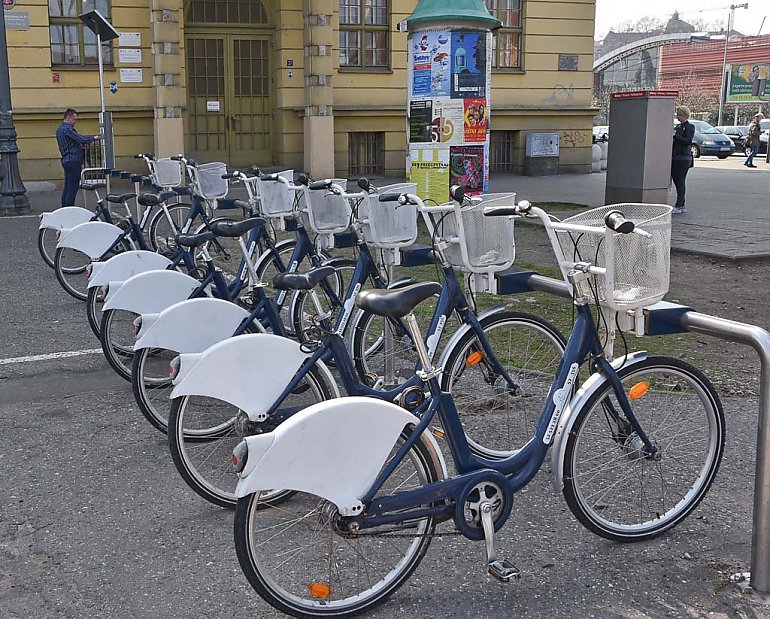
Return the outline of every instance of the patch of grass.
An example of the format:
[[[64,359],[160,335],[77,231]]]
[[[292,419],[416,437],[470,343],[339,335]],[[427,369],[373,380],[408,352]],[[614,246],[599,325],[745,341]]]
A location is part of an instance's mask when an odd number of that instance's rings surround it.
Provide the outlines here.
[[[580,211],[592,208],[590,206],[583,204],[567,202],[560,202],[532,202],[533,206],[543,209],[547,212],[564,211]]]

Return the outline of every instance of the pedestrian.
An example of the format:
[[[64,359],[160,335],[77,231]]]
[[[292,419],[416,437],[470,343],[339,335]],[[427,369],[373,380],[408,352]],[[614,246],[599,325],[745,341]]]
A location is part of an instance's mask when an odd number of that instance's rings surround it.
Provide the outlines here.
[[[74,205],[80,182],[80,176],[84,158],[83,147],[100,139],[100,135],[86,136],[80,135],[75,128],[78,118],[76,110],[69,108],[64,112],[62,124],[56,130],[56,137],[61,157],[61,162],[64,172],[64,187],[62,192],[61,207]]]
[[[686,213],[685,200],[685,186],[687,173],[693,165],[693,159],[691,147],[695,131],[694,126],[689,122],[690,110],[685,106],[677,106],[676,113],[679,124],[674,130],[672,150],[671,178],[676,188],[677,194],[676,202],[672,212],[676,214]]]
[[[764,115],[761,113],[757,113],[749,126],[746,144],[751,150],[746,160],[743,165],[752,168],[758,167],[752,163],[760,148],[760,141],[761,127],[760,122],[764,119]]]

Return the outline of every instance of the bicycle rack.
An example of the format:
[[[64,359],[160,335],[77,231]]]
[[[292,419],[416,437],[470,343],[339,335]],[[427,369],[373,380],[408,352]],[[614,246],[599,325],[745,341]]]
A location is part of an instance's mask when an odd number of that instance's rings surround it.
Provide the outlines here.
[[[761,364],[756,468],[753,512],[751,565],[749,574],[739,573],[733,577],[734,581],[744,580],[748,576],[751,589],[764,596],[770,593],[770,332],[759,327],[697,312],[688,307],[665,302],[661,302],[645,309],[645,335],[657,335],[678,333],[689,331],[751,346],[758,353]],[[514,267],[499,274],[499,294],[508,294],[532,291],[545,292],[567,298],[572,297],[567,284],[562,281],[542,276],[533,271],[518,269]]]

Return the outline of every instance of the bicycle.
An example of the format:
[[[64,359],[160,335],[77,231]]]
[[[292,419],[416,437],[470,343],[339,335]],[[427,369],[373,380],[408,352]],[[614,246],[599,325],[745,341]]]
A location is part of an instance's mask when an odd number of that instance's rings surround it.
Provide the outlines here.
[[[181,355],[171,378],[184,378],[172,391],[172,405],[168,420],[169,448],[179,471],[194,491],[214,504],[234,508],[236,475],[226,467],[227,455],[243,436],[272,431],[299,411],[285,401],[310,373],[320,368],[323,376],[332,361],[348,396],[370,396],[395,402],[413,411],[426,400],[425,387],[416,373],[400,384],[385,384],[383,377],[359,377],[344,339],[345,328],[367,267],[373,264],[364,245],[343,306],[345,310],[332,329],[328,314],[318,307],[315,323],[323,337],[313,343],[297,344],[263,336],[244,336],[218,344],[202,354]],[[552,376],[561,357],[564,340],[558,330],[536,316],[492,309],[476,317],[471,310],[440,244],[436,244],[446,276],[443,284],[424,283],[404,288],[382,290],[383,294],[398,294],[398,290],[424,292],[422,299],[438,294],[439,298],[429,329],[427,358],[432,362],[448,318],[457,313],[464,328],[445,348],[438,366],[445,367],[451,359],[453,371],[442,379],[444,388],[456,388],[467,381],[462,376],[474,366],[485,377],[475,387],[477,399],[486,393],[499,404],[484,420],[491,433],[507,437],[516,432],[522,403],[533,398],[544,400],[549,382],[543,379]],[[411,211],[414,233],[399,237],[408,241],[416,236],[416,209],[423,202],[415,195],[394,192],[380,195],[378,209]],[[276,277],[275,284],[280,288],[310,291],[324,277],[323,269],[301,274],[286,274]],[[476,433],[475,411],[468,407],[468,422],[472,430],[474,450],[493,458],[510,454],[500,451],[495,439]],[[540,355],[517,356],[515,348],[528,345],[541,351]],[[472,351],[462,364],[453,362]],[[198,430],[193,440],[189,435],[189,428]],[[389,317],[397,323],[401,317]]]
[[[243,571],[253,588],[273,607],[297,617],[349,617],[380,604],[405,583],[425,555],[438,522],[452,520],[458,532],[470,540],[485,540],[488,574],[505,583],[519,576],[516,566],[498,556],[495,534],[510,517],[513,495],[535,478],[551,447],[555,490],[563,492],[570,511],[591,531],[612,541],[631,542],[655,538],[682,521],[706,494],[718,470],[724,446],[725,419],[717,393],[702,373],[683,361],[637,353],[609,361],[606,355],[612,338],[602,339],[590,307],[592,300],[622,321],[663,297],[667,289],[671,207],[663,205],[622,205],[628,219],[612,206],[592,210],[561,222],[552,222],[544,211],[522,204],[490,210],[489,215],[539,217],[548,230],[562,270],[573,291],[576,319],[566,350],[530,439],[506,459],[492,460],[472,454],[451,395],[441,390],[437,370],[429,361],[412,309],[432,291],[421,284],[399,291],[368,291],[359,296],[359,305],[377,314],[404,319],[417,345],[423,369],[417,373],[432,397],[413,413],[384,401],[371,398],[345,398],[317,404],[295,415],[269,433],[246,437],[233,451],[234,468],[239,474],[234,530],[236,552]],[[440,450],[428,427],[438,415],[458,474],[448,477]],[[259,502],[261,490],[276,488],[294,492],[290,499],[275,507]],[[595,372],[573,396],[579,368],[588,359]]]

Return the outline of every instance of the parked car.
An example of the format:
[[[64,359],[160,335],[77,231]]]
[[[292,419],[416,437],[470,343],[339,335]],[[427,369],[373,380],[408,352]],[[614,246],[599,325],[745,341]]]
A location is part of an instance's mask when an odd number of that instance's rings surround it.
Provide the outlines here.
[[[748,126],[717,126],[716,128],[729,137],[733,142],[735,146],[735,152],[747,154],[747,157],[751,149],[747,149],[746,140],[748,133]]]
[[[609,133],[609,126],[594,126],[592,130],[593,138],[593,142],[601,142],[608,141]]]
[[[767,153],[768,147],[768,142],[770,138],[770,119],[765,119],[760,122],[760,126],[762,130],[760,137],[760,146],[759,153]]]
[[[704,121],[696,120],[689,120],[695,126],[695,133],[691,147],[693,157],[697,158],[703,155],[716,155],[719,159],[724,159],[730,156],[735,150],[735,146],[730,138],[708,123]]]

